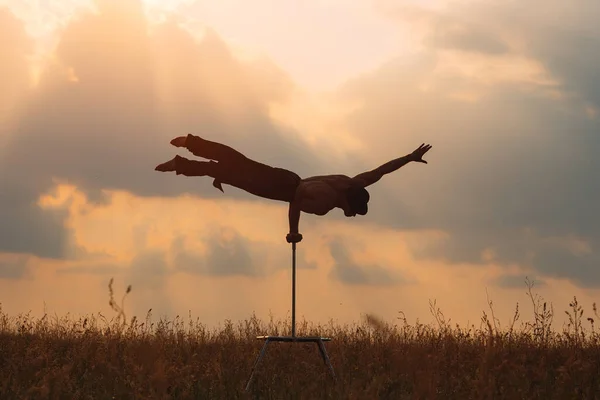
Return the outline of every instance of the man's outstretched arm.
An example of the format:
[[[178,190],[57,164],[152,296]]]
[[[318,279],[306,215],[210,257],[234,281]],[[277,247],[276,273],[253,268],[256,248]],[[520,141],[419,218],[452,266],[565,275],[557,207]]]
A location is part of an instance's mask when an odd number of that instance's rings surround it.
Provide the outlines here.
[[[418,149],[407,155],[390,161],[373,170],[362,173],[353,178],[354,181],[358,181],[366,187],[375,183],[381,179],[383,175],[388,174],[397,170],[412,161],[427,164],[427,161],[423,160],[422,158],[425,153],[431,149],[431,145],[422,144]]]

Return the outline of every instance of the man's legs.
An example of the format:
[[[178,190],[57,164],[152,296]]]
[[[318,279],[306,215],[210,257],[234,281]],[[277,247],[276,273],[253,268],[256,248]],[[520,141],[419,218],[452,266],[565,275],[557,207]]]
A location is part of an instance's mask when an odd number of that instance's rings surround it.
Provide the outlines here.
[[[276,168],[257,162],[246,157],[241,153],[228,146],[190,135],[175,138],[170,142],[173,146],[186,148],[195,155],[219,162],[194,161],[178,156],[167,162],[159,165],[154,169],[161,172],[174,171],[179,175],[192,176],[210,176],[216,179],[212,185],[221,190],[220,184],[227,184],[238,188],[260,197],[288,202],[294,199],[296,189],[301,179],[296,173],[280,168]]]
[[[204,139],[200,137],[189,134],[187,136],[183,136],[173,139],[170,143],[175,146],[187,148],[191,153],[197,156],[212,160],[233,164],[247,159],[243,154],[226,145]]]

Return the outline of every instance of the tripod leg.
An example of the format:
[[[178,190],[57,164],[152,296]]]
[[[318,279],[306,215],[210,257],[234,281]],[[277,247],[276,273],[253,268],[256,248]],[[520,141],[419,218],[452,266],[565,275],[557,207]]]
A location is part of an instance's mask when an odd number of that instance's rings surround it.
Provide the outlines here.
[[[267,338],[256,360],[252,370],[246,386],[245,391],[248,391],[253,378],[254,373],[258,366],[265,353],[270,340],[271,339]]]
[[[335,382],[336,378],[333,367],[331,363],[324,344],[322,340],[320,339],[319,338],[317,343],[322,357],[326,365],[329,369],[334,380]]]

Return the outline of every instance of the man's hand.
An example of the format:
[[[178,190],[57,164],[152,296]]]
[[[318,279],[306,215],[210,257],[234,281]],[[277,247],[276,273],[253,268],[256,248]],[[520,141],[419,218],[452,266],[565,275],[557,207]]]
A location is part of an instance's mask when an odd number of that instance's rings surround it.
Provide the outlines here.
[[[289,233],[286,237],[286,241],[289,243],[297,243],[301,241],[303,237],[302,236],[300,233]]]
[[[427,164],[427,161],[423,160],[422,158],[426,152],[427,153],[432,147],[432,146],[428,144],[427,145],[423,144],[421,146],[410,154],[409,157],[411,161],[420,162],[426,164]]]

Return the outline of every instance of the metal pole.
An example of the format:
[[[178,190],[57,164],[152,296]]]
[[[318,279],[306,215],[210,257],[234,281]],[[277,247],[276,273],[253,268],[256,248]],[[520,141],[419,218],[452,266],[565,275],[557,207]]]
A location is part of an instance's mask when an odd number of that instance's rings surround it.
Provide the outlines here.
[[[296,336],[296,326],[295,322],[296,300],[296,245],[295,241],[292,245],[292,319],[291,336],[294,337]]]
[[[253,367],[249,378],[247,382],[247,384],[244,391],[248,391],[250,387],[250,385],[253,379],[254,374],[260,362],[264,356],[268,345],[271,339],[267,338],[259,354],[258,358],[257,358]]]

